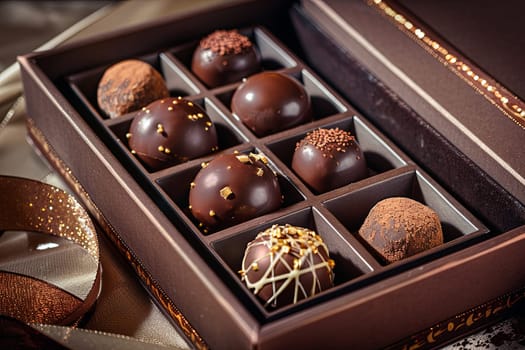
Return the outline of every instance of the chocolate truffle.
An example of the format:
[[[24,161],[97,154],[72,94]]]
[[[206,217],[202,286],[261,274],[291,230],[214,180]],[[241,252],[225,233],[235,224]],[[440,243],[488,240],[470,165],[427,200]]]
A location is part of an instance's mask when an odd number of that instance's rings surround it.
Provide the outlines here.
[[[207,86],[212,88],[234,82],[239,81],[243,78],[253,74],[260,70],[260,62],[258,53],[249,38],[239,33],[235,30],[218,30],[201,40],[193,55],[192,62],[192,70],[196,76],[202,80]]]
[[[109,118],[114,118],[137,110],[158,99],[164,98],[169,96],[169,92],[165,82],[160,74],[152,66],[145,62],[138,60],[124,60],[108,68],[104,73],[99,83],[97,93],[97,101],[100,108]]]
[[[156,170],[192,159],[212,152],[218,149],[217,133],[214,125],[204,110],[196,104],[183,98],[178,97],[158,100],[144,107],[137,113],[132,122],[127,136],[130,149],[150,170]]]
[[[359,234],[387,264],[409,257],[426,250],[443,244],[443,235],[440,221],[437,213],[430,208],[412,199],[401,197],[395,197],[382,200],[373,207],[359,230]]]
[[[221,154],[203,166],[190,186],[189,201],[191,212],[207,232],[208,228],[221,228],[248,220],[273,211],[279,208],[282,202],[282,196],[277,176],[267,165],[267,160],[264,156],[252,153],[248,154],[233,153],[235,154]]]
[[[336,128],[334,129],[317,129],[307,134],[306,137],[297,143],[292,160],[292,168],[300,178],[316,191],[321,192],[325,192],[364,178],[368,175],[367,167],[363,153],[356,140],[349,132]]]
[[[302,85],[296,80],[286,75],[275,72],[263,72],[252,76],[245,80],[236,90],[232,98],[231,105],[232,112],[249,128],[258,136],[263,136],[295,126],[311,120],[312,119],[311,104],[309,96]]]
[[[334,275],[333,270],[335,263],[329,256],[329,252],[327,247],[320,236],[310,229],[288,225],[275,225],[258,234],[255,239],[248,244],[243,258],[240,273],[243,281],[265,304],[265,306],[278,307],[296,302],[314,295],[333,286]]]

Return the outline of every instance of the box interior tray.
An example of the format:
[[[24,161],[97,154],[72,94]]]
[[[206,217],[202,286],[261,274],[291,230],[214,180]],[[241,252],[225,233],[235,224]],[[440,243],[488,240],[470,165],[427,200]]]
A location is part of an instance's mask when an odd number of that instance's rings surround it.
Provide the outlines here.
[[[126,136],[135,112],[111,120],[99,110],[96,99],[97,86],[107,66],[97,67],[65,77],[80,110],[85,110],[83,117],[107,137],[106,145],[124,165],[174,224],[183,228],[181,232],[206,261],[214,261],[215,270],[261,321],[270,320],[289,313],[291,309],[300,309],[376,280],[383,275],[390,275],[443,255],[445,251],[453,251],[455,246],[489,232],[484,225],[476,219],[353,109],[351,105],[340,97],[291,51],[262,26],[239,29],[254,42],[261,55],[263,70],[284,73],[298,80],[305,88],[311,98],[314,118],[312,122],[264,137],[257,137],[230,111],[231,96],[241,82],[209,89],[191,73],[191,55],[197,45],[197,41],[182,44],[164,51],[133,57],[150,63],[160,71],[167,82],[171,96],[181,96],[203,108],[218,128],[219,151],[184,163],[153,172],[129,151]],[[336,286],[330,290],[296,304],[269,311],[242,283],[238,274],[245,246],[257,233],[276,223],[289,224],[311,228],[323,236],[335,261]],[[189,186],[204,163],[221,153],[231,153],[237,151],[243,153],[255,152],[266,156],[278,177],[285,201],[279,211],[215,232],[204,232],[188,210]],[[396,196],[409,197],[429,206],[437,212],[442,223],[446,243],[442,246],[384,267],[356,234],[369,211],[380,199]],[[336,128],[349,131],[355,136],[364,153],[369,171],[367,178],[326,193],[317,193],[301,181],[291,168],[291,161],[295,144],[309,132],[317,128]]]

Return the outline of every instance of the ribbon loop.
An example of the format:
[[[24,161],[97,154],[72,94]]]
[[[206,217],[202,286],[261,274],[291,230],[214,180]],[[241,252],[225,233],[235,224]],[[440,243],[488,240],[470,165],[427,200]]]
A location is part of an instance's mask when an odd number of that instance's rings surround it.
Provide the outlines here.
[[[8,176],[0,176],[0,232],[11,231],[31,231],[63,238],[72,242],[83,248],[95,262],[96,270],[89,292],[83,298],[73,294],[47,281],[9,270],[0,271],[0,314],[13,317],[27,323],[38,323],[68,325],[77,322],[93,305],[100,291],[101,272],[99,254],[99,249],[96,230],[88,214],[73,196],[56,187],[34,180]],[[74,266],[75,262],[68,256],[63,263]],[[66,271],[69,266],[63,266]]]

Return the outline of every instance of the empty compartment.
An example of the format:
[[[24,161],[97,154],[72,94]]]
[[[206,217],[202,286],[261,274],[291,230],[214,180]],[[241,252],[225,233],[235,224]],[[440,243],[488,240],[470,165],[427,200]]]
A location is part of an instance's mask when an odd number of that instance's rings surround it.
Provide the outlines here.
[[[172,60],[170,56],[164,53],[159,56],[161,57],[160,64],[161,62],[162,71],[166,81],[171,96],[180,96],[182,97],[190,95],[198,94],[200,90],[196,84],[192,80],[187,72],[176,61]]]
[[[435,253],[447,248],[453,248],[454,246],[480,235],[488,232],[485,226],[474,217],[464,208],[438,186],[416,170],[405,172],[332,199],[326,200],[323,204],[352,234],[366,246],[366,242],[361,239],[357,233],[372,207],[381,200],[392,197],[407,197],[417,201],[431,208],[438,214],[442,227],[444,238],[444,245],[428,250]],[[401,261],[406,261],[425,256],[428,252],[423,252]],[[371,253],[375,255],[374,251],[370,249]]]
[[[407,163],[394,149],[366,124],[360,118],[353,116],[345,116],[338,120],[325,124],[320,125],[316,128],[323,128],[327,129],[334,128],[338,128],[350,132],[356,139],[364,155],[368,170],[368,177],[393,169],[405,166]],[[315,129],[307,129],[283,139],[271,142],[267,146],[287,167],[293,170],[291,167],[296,144],[304,138],[306,134]],[[310,188],[315,193],[316,191]]]
[[[248,141],[227,118],[222,113],[213,102],[206,98],[201,99],[187,99],[203,108],[214,124],[217,132],[219,151],[237,146]],[[130,114],[114,119],[106,121],[110,129],[115,135],[117,137],[117,141],[131,154],[130,152],[126,135],[129,131],[130,126],[133,120],[134,113],[130,113]],[[147,172],[154,172],[153,170],[148,168],[146,164],[143,164],[139,158],[132,155],[144,168]],[[201,156],[205,157],[206,155]]]
[[[250,141],[232,122],[232,121],[223,114],[216,104],[214,104],[210,99],[206,98],[203,100],[194,101],[203,107],[214,124],[217,130],[219,141],[219,149],[221,150],[236,146],[242,143]]]
[[[279,70],[296,66],[296,61],[291,57],[280,43],[264,29],[259,26],[254,28],[246,28],[238,30],[238,32],[248,37],[253,44],[259,56],[261,65],[261,71],[270,71]],[[168,58],[172,55],[178,63],[185,68],[187,72],[192,72],[192,62],[193,54],[199,43],[206,35],[201,38],[197,38],[197,40],[176,47],[169,51]],[[206,86],[200,79],[192,75],[195,80]]]
[[[67,77],[68,81],[79,102],[95,116],[102,119],[106,119],[109,117],[98,107],[97,94],[98,84],[104,73],[111,65],[95,68]],[[157,53],[130,59],[137,59],[149,63],[161,74],[165,81],[171,96],[175,97],[180,96],[184,97],[198,93],[198,89],[171,61],[167,60],[165,54],[158,55]],[[122,61],[112,62],[112,65]]]
[[[199,228],[204,234],[212,233],[225,228],[223,227],[207,230],[194,218],[189,208],[189,197],[190,185],[204,165],[195,164],[184,169],[160,178],[156,180],[157,183],[166,195],[168,196],[169,200],[176,204],[194,226]],[[269,162],[269,167],[276,173],[283,199],[280,209],[286,208],[304,200],[304,195],[285,177]],[[251,152],[257,153],[252,149],[241,151],[241,153],[248,154]],[[233,151],[229,150],[225,153],[233,153]],[[206,160],[208,163],[212,158]]]
[[[346,283],[372,271],[370,267],[360,256],[356,251],[315,207],[307,207],[279,217],[271,222],[267,222],[231,235],[214,240],[210,243],[213,249],[226,266],[230,277],[234,280],[236,285],[252,296],[252,300],[256,300],[260,308],[265,304],[249,290],[242,281],[239,273],[247,244],[255,238],[257,234],[269,228],[273,225],[291,225],[310,229],[320,235],[329,250],[330,257],[336,263],[333,269],[334,275],[334,287],[301,301],[295,305],[282,305],[276,310],[283,311],[301,305],[312,305],[325,299],[317,299],[328,291],[334,292],[338,286]],[[267,306],[266,312],[275,312],[273,307]]]
[[[263,70],[277,70],[283,68],[290,68],[296,66],[297,64],[296,60],[288,53],[283,44],[278,41],[275,37],[262,27],[255,27],[253,30],[253,40],[261,56]]]
[[[303,68],[300,75],[296,76],[297,79],[301,81],[309,95],[311,100],[313,116],[314,120],[319,119],[335,114],[345,112],[347,111],[347,107],[337,98],[334,95],[326,85],[325,85],[309,71]]]

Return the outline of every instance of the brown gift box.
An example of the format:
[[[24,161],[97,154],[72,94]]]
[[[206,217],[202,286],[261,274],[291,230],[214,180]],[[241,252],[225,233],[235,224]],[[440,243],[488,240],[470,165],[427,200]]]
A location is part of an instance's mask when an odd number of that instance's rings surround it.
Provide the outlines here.
[[[375,348],[389,346],[404,348],[429,347],[447,342],[495,318],[524,297],[525,276],[522,272],[525,235],[522,184],[515,180],[524,174],[519,164],[510,172],[482,157],[484,152],[501,154],[483,136],[483,130],[467,129],[488,147],[471,148],[472,137],[465,137],[436,111],[427,114],[427,102],[408,88],[406,81],[392,80],[387,62],[371,56],[375,51],[361,39],[378,24],[385,36],[384,55],[392,45],[406,41],[406,35],[389,22],[391,17],[380,2],[289,2],[255,1],[230,4],[97,37],[51,51],[26,55],[20,58],[27,104],[29,133],[37,148],[62,173],[135,270],[148,290],[197,347],[228,348]],[[213,154],[155,172],[148,171],[128,150],[125,136],[134,114],[107,120],[96,105],[95,91],[102,73],[110,64],[133,56],[151,63],[164,75],[172,95],[182,95],[203,107],[218,128],[220,152],[259,152],[266,155],[277,174],[286,200],[280,210],[216,232],[202,233],[186,207],[189,185],[203,161],[213,159]],[[264,137],[256,137],[232,115],[228,105],[238,82],[210,90],[191,73],[189,63],[198,39],[216,29],[237,28],[253,40],[262,56],[264,69],[280,71],[299,80],[312,98],[315,121]],[[237,273],[244,248],[257,232],[275,222],[309,226],[322,234],[336,263],[336,286],[304,301],[275,310],[267,309],[243,286]],[[411,197],[435,209],[443,222],[446,244],[389,266],[381,264],[355,234],[370,208],[380,199],[399,195]],[[293,145],[309,131],[319,127],[338,127],[353,132],[366,156],[370,177],[326,193],[315,193],[296,176],[290,167]],[[467,85],[453,87],[465,100],[480,106],[481,113],[491,113],[491,105]],[[403,47],[404,54],[426,65],[420,54],[429,55],[413,40]],[[524,130],[515,122],[506,128],[500,119],[494,134],[516,137]],[[451,72],[431,61],[432,75],[440,77]],[[447,107],[448,94],[425,93]],[[507,165],[517,165],[508,157]]]

